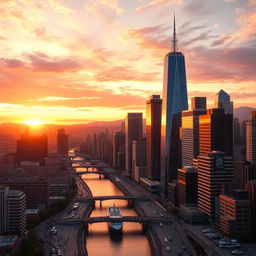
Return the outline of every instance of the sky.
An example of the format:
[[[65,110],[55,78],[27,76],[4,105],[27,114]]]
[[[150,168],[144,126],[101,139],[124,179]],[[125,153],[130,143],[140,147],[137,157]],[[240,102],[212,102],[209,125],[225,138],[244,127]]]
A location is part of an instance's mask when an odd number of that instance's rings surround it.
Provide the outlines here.
[[[230,94],[235,107],[245,106],[256,107],[256,0],[104,0],[0,0],[0,122],[21,122],[36,118],[45,123],[67,124],[86,123],[93,121],[103,121],[123,119],[128,112],[145,112],[145,101],[153,94],[161,94],[163,85],[163,65],[164,57],[171,49],[174,11],[176,16],[176,26],[179,50],[184,53],[186,60],[187,84],[189,98],[196,96],[207,96],[209,108],[213,103],[214,96],[221,88]]]

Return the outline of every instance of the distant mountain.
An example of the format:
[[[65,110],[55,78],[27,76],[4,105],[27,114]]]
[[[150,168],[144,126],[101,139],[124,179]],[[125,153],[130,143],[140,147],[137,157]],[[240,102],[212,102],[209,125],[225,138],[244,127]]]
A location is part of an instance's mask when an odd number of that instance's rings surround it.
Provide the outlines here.
[[[237,108],[234,109],[234,117],[239,119],[239,122],[241,122],[245,121],[249,119],[250,113],[251,111],[256,110],[255,108],[248,107],[244,106]]]

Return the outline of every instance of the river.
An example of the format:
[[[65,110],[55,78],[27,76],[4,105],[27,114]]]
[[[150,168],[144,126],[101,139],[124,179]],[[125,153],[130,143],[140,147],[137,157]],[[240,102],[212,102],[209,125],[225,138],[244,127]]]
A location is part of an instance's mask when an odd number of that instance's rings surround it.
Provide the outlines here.
[[[89,225],[89,233],[86,240],[86,245],[89,256],[127,256],[131,255],[142,256],[152,256],[150,248],[146,235],[142,232],[142,228],[141,224],[133,223],[123,223],[123,236],[118,239],[114,239],[110,237],[107,223],[99,223],[95,224]],[[81,176],[92,191],[93,196],[114,195],[123,195],[123,193],[111,182],[107,179],[99,179],[99,175],[95,174],[89,174]],[[127,208],[127,202],[122,200],[110,200],[108,201],[103,201],[101,208],[99,202],[97,202],[91,216],[106,216],[107,208],[114,205],[119,207],[123,216],[130,216],[137,215],[133,208]],[[82,172],[82,169],[78,170]]]

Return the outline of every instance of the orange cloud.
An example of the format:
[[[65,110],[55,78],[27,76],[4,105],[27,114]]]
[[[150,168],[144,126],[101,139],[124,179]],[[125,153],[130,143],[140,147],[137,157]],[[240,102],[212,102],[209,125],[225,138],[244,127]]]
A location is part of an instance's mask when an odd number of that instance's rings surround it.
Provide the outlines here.
[[[157,7],[158,6],[162,6],[170,4],[174,4],[178,5],[182,4],[182,0],[153,0],[148,3],[148,4],[143,6],[136,9],[136,12],[141,13],[151,8]]]

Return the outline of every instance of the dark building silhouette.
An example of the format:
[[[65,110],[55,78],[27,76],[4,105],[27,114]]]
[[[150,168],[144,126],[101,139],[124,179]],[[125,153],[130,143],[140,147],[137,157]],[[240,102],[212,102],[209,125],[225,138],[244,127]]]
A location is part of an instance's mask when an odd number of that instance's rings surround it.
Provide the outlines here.
[[[113,167],[117,168],[119,167],[118,162],[118,153],[124,151],[125,141],[125,133],[121,131],[118,131],[113,133],[112,143],[113,147]]]
[[[21,136],[21,139],[17,141],[16,160],[16,162],[19,166],[22,162],[26,161],[31,162],[37,162],[41,165],[45,164],[44,163],[44,158],[47,157],[48,153],[48,143],[47,136],[44,134],[40,136],[35,136],[26,134]]]
[[[251,180],[256,179],[256,164],[253,164],[247,161],[235,161],[234,170],[234,178],[237,185],[240,189],[245,189],[247,183]]]
[[[207,107],[207,103],[206,105],[207,100],[206,97],[192,97],[191,100],[191,109],[206,109]]]
[[[57,142],[57,153],[67,155],[68,153],[69,148],[68,141],[68,136],[69,135],[65,134],[65,130],[63,129],[58,129]]]
[[[221,109],[211,109],[207,110],[207,115],[200,115],[199,120],[199,151],[200,155],[209,153],[213,151],[220,151],[224,152],[228,156],[233,156],[233,114],[224,114],[224,109],[220,108]]]
[[[251,230],[255,236],[256,232],[256,179],[249,181],[246,186],[246,191],[248,191],[249,199],[250,199],[251,209],[251,216],[252,228]]]
[[[256,164],[256,111],[252,111],[250,115],[250,120],[246,122],[246,160],[252,163],[252,164]]]
[[[173,43],[172,52],[170,52],[165,56],[164,65],[163,93],[162,112],[161,146],[161,173],[160,177],[161,189],[161,193],[166,196],[168,193],[168,182],[177,179],[177,169],[181,167],[181,150],[180,133],[179,135],[181,124],[181,112],[188,109],[187,90],[186,75],[185,62],[185,58],[182,52],[177,51],[177,44],[175,22],[174,18]]]
[[[149,100],[146,101],[146,121],[147,155],[147,176],[151,179],[155,180],[159,180],[160,178],[160,157],[161,151],[160,153],[161,147],[161,119],[162,103],[162,99],[160,99],[160,95],[152,95]]]
[[[190,166],[185,166],[181,169],[178,169],[178,204],[181,205],[193,204],[197,204],[197,170]]]
[[[126,168],[125,168],[128,175],[131,176],[132,174],[132,141],[142,138],[142,113],[128,113],[126,118],[125,121],[125,160]]]

